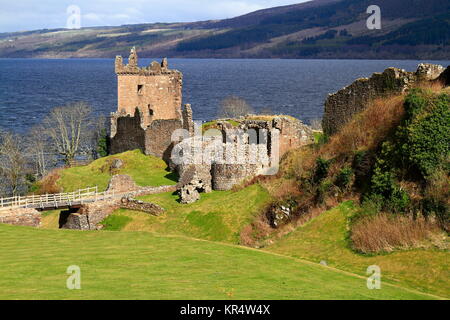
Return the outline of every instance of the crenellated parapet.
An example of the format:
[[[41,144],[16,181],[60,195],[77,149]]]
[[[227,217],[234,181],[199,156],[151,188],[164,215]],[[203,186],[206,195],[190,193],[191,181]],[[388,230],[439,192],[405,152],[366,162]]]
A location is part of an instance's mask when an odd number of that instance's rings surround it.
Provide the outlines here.
[[[138,55],[134,46],[131,50],[128,60],[128,64],[124,64],[122,56],[116,56],[115,65],[115,73],[118,75],[140,75],[144,76],[161,75],[174,75],[180,79],[180,82],[182,79],[182,73],[177,70],[173,70],[169,69],[168,64],[167,58],[164,58],[160,63],[156,61],[151,62],[147,67],[142,67],[142,68],[138,66]]]

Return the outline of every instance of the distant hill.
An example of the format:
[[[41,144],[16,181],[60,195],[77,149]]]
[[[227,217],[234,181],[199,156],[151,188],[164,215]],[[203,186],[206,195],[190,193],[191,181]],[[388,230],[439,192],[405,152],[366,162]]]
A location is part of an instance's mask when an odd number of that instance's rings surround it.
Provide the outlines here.
[[[52,29],[0,34],[0,57],[113,57],[118,54],[127,55],[131,46],[137,46],[142,56],[241,58],[324,58],[399,59],[448,59],[450,55],[450,0],[378,0],[377,5],[381,7],[382,23],[382,30],[368,30],[365,23],[369,16],[366,12],[369,5],[373,4],[371,0],[315,0],[304,3],[261,10],[231,19],[185,23],[165,23],[128,25],[113,27],[82,28],[78,30]]]

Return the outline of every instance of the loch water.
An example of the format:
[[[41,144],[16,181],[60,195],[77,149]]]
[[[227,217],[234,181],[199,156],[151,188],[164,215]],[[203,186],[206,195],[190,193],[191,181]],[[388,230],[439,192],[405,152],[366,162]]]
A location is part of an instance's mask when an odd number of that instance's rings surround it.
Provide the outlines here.
[[[216,117],[221,100],[232,95],[244,98],[257,112],[270,110],[273,114],[289,114],[308,123],[313,119],[321,118],[323,113],[323,104],[328,94],[334,92],[351,83],[357,78],[370,76],[374,72],[380,72],[389,67],[396,67],[412,71],[422,62],[430,62],[448,66],[450,61],[344,60],[287,60],[273,59],[269,60],[225,59],[169,59],[169,68],[180,70],[184,74],[183,103],[191,103],[195,120],[210,120]],[[23,133],[43,118],[51,108],[71,102],[85,101],[91,105],[96,113],[107,116],[117,108],[117,96],[116,77],[114,71],[114,60],[110,59],[0,59],[0,129]],[[154,59],[140,59],[139,65],[147,65]]]

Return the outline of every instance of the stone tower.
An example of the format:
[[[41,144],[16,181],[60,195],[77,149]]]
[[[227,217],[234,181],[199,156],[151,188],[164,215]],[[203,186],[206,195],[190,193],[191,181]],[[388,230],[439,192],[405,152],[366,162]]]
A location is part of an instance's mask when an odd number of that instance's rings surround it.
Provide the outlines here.
[[[136,149],[142,150],[145,154],[160,157],[169,163],[171,151],[173,147],[171,136],[175,130],[183,128],[191,132],[193,127],[191,106],[187,105],[182,110],[182,72],[168,69],[168,62],[165,57],[161,63],[154,61],[149,66],[141,68],[138,65],[138,57],[135,48],[131,48],[128,64],[124,65],[122,56],[117,56],[115,62],[115,69],[118,79],[118,105],[117,112],[111,114],[111,153],[114,154]]]
[[[182,74],[178,70],[169,70],[167,59],[163,59],[161,63],[154,61],[149,66],[141,68],[138,65],[138,58],[135,47],[132,47],[127,66],[123,64],[123,60],[121,56],[116,56],[115,67],[115,72],[118,78],[118,112],[122,115],[127,115],[134,116],[137,107],[141,114],[141,119],[143,128],[149,126],[154,120],[177,119],[181,119],[182,115]]]

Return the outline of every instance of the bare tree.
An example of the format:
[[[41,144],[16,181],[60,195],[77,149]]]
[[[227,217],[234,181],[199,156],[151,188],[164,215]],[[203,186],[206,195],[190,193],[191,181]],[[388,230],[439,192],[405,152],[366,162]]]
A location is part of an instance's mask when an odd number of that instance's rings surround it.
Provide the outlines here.
[[[235,96],[231,96],[224,99],[220,104],[219,117],[226,118],[236,118],[247,115],[254,112],[253,111],[252,107],[243,99]]]
[[[34,174],[38,179],[46,175],[51,161],[51,157],[49,155],[49,148],[48,137],[43,127],[39,125],[38,126],[32,127],[27,136],[26,143],[26,151],[29,158],[29,161],[34,170]]]
[[[275,114],[270,107],[266,106],[267,107],[263,107],[259,112],[260,115],[273,115]]]
[[[21,144],[22,140],[19,136],[8,132],[0,132],[0,175],[2,182],[3,192],[11,194],[14,196],[26,191],[26,174],[27,170],[26,165],[26,160],[22,152],[23,149]]]
[[[85,102],[79,102],[59,107],[55,107],[43,121],[43,127],[45,132],[48,136],[51,143],[51,147],[60,155],[62,156],[65,163],[68,164],[73,160],[78,153],[85,151],[84,148],[90,143],[87,143],[90,134],[89,129],[92,123],[91,118],[91,109]]]

